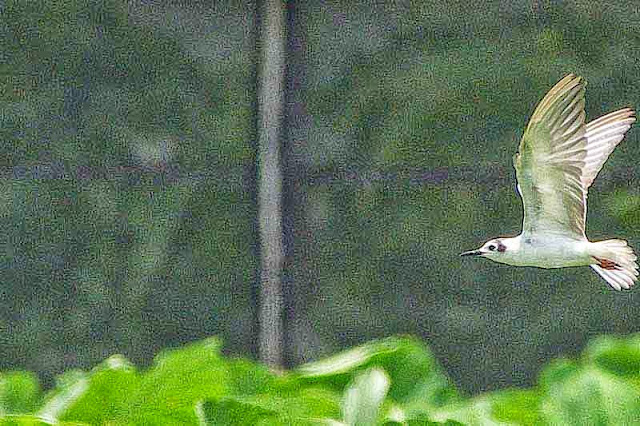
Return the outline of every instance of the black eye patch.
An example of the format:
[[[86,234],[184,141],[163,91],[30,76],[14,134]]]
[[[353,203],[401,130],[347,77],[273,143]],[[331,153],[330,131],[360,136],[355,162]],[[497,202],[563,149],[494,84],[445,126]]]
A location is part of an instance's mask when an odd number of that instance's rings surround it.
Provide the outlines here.
[[[500,243],[498,243],[498,250],[499,252],[503,252],[506,251],[506,246],[504,244]]]

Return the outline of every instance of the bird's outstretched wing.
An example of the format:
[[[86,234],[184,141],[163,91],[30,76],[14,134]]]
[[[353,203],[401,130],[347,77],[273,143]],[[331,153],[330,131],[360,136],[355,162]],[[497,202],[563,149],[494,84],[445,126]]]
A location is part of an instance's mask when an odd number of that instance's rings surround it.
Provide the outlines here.
[[[586,125],[587,153],[585,160],[585,166],[582,173],[582,180],[583,184],[587,189],[591,185],[607,159],[616,146],[621,142],[625,134],[636,120],[634,111],[629,108],[624,108],[601,117],[591,122]]]
[[[585,125],[584,100],[585,84],[581,77],[570,74],[557,83],[542,100],[534,112],[525,131],[514,161],[518,183],[518,189],[523,200],[524,209],[523,234],[558,233],[578,239],[584,239],[587,190],[608,157],[635,120],[633,110],[626,108],[607,115]]]

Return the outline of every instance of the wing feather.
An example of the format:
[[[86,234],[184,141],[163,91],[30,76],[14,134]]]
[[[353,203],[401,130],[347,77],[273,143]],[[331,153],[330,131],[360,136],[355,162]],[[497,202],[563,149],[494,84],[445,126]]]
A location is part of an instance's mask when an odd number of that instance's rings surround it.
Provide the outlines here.
[[[613,150],[622,140],[625,134],[636,120],[634,111],[628,107],[620,110],[610,113],[587,124],[586,128],[587,148],[587,154],[585,161],[582,178],[586,190],[590,187],[599,172]]]
[[[635,121],[635,112],[628,107],[608,114],[585,125],[584,99],[585,83],[581,77],[569,74],[554,86],[537,106],[526,129],[514,160],[519,192],[523,200],[524,209],[523,234],[560,233],[580,239],[585,238],[584,230],[585,224],[587,191],[608,157]]]
[[[534,112],[524,133],[515,162],[516,173],[524,206],[523,234],[560,233],[573,235],[577,238],[584,238],[584,220],[586,192],[583,188],[581,176],[587,154],[587,146],[584,107],[584,98],[585,84],[581,78],[570,74],[557,83],[542,100]]]

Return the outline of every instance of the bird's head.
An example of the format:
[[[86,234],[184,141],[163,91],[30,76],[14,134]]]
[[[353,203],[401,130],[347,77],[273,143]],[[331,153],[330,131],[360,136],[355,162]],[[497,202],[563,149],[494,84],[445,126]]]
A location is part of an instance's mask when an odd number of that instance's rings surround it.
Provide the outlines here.
[[[496,238],[488,241],[482,245],[479,249],[468,251],[461,253],[461,256],[482,256],[500,262],[500,258],[509,254],[509,251],[513,249],[511,242],[512,242],[513,238]]]

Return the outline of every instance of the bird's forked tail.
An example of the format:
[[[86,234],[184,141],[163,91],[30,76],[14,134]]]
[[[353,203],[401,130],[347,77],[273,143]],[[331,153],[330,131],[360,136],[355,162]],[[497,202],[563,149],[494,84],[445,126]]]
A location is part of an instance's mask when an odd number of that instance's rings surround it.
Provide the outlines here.
[[[628,246],[626,241],[615,239],[603,241],[594,242],[592,247],[593,257],[595,263],[590,265],[593,270],[603,278],[614,290],[628,289],[632,287],[635,283],[639,274],[638,269],[637,258],[632,249]]]

